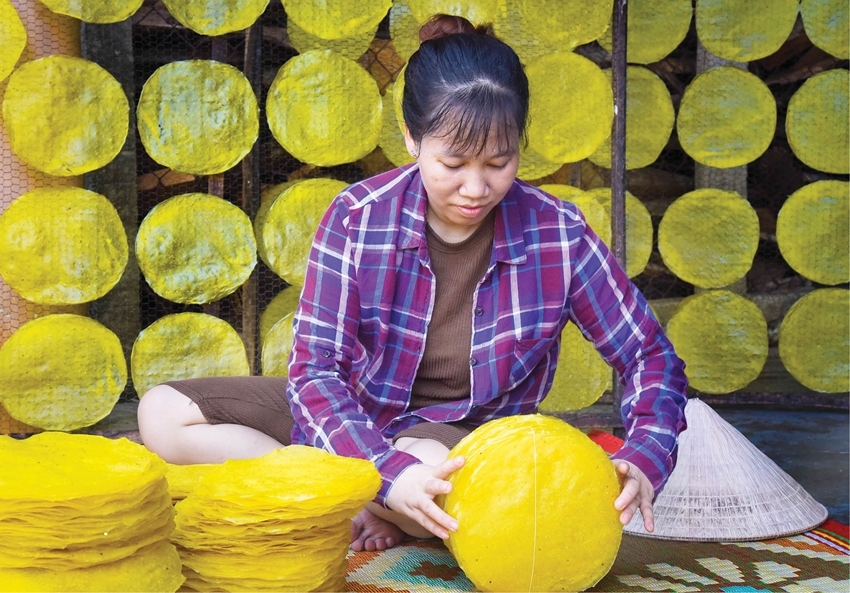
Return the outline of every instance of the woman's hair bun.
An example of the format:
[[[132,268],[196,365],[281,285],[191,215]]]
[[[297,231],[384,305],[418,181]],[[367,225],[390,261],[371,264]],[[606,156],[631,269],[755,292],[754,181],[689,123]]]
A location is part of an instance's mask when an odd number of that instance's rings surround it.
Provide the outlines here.
[[[491,24],[475,26],[470,21],[463,17],[453,15],[441,14],[437,14],[432,17],[420,27],[419,34],[420,43],[456,34],[470,34],[493,35],[493,29]]]

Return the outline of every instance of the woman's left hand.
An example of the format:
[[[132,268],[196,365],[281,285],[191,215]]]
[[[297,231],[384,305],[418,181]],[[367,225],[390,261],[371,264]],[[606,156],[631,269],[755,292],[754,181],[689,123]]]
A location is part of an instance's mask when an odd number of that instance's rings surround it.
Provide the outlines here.
[[[636,511],[640,509],[646,531],[651,533],[654,529],[654,520],[652,506],[654,490],[648,479],[643,472],[631,463],[620,460],[613,460],[622,487],[621,492],[614,504],[615,508],[621,512],[620,520],[623,525],[628,525]]]

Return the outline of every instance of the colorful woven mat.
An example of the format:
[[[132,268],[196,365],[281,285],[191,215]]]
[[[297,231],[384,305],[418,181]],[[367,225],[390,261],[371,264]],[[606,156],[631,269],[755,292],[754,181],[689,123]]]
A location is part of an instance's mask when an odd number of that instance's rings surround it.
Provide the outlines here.
[[[625,536],[617,560],[609,573],[590,591],[611,592],[652,591],[754,593],[771,591],[794,593],[847,593],[850,589],[850,550],[847,526],[828,520],[823,526],[802,535],[765,541],[728,544],[677,542]],[[387,551],[350,553],[347,580],[347,591],[383,593],[458,592],[475,590],[446,548],[440,542],[413,540]]]

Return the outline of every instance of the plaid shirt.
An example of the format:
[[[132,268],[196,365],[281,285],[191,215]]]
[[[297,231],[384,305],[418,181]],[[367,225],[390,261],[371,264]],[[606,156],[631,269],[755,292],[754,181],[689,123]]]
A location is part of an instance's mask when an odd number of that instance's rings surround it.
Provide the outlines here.
[[[575,207],[518,180],[495,209],[494,243],[490,266],[476,288],[472,310],[471,397],[407,412],[413,382],[424,351],[428,324],[434,306],[435,280],[430,266],[425,233],[426,196],[416,163],[357,183],[341,193],[324,216],[312,246],[300,304],[294,319],[295,338],[290,359],[288,393],[296,423],[292,433],[292,443],[313,445],[341,455],[373,460],[383,479],[376,502],[383,503],[394,480],[418,459],[391,446],[392,435],[423,421],[483,423],[501,417],[535,412],[551,387],[559,352],[561,330],[572,320],[611,366],[618,370],[625,383],[622,412],[627,435],[626,444],[614,457],[632,462],[644,472],[658,492],[675,464],[677,436],[684,428],[685,370],[645,300]]]

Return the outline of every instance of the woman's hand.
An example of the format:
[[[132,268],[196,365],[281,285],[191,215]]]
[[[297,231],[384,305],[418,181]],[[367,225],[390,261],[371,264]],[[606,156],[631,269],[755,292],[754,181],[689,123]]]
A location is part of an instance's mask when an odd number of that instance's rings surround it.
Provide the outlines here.
[[[652,506],[654,490],[648,479],[643,472],[631,463],[620,460],[613,460],[621,485],[621,492],[614,504],[615,508],[621,511],[620,520],[623,525],[628,525],[636,511],[640,509],[646,531],[651,533],[654,529],[654,520]]]
[[[436,466],[421,464],[410,466],[396,479],[387,496],[386,501],[389,508],[410,518],[439,538],[444,539],[449,538],[449,531],[457,531],[458,522],[446,513],[434,502],[434,498],[439,495],[448,494],[452,489],[451,483],[445,480],[465,463],[464,457],[456,457],[447,460]]]

